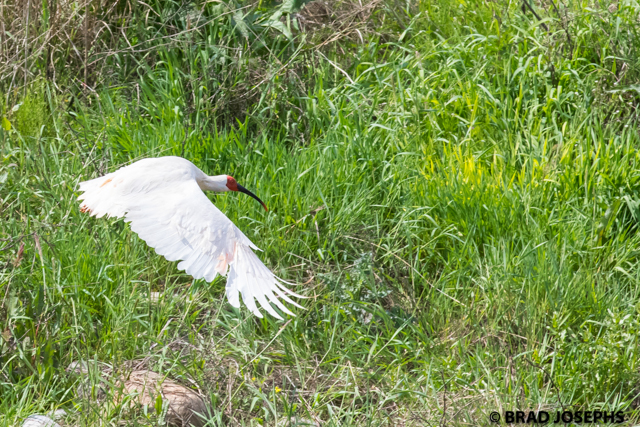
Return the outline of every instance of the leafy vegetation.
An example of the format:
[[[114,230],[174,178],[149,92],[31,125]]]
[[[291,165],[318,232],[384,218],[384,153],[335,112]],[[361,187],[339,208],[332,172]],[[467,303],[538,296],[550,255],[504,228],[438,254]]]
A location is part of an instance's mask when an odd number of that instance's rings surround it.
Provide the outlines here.
[[[542,409],[625,410],[634,421],[639,390],[640,278],[639,274],[640,164],[638,117],[640,62],[637,2],[530,2],[539,19],[523,3],[450,0],[398,3],[393,0],[265,3],[177,2],[158,0],[147,3],[29,2],[24,13],[4,7],[3,62],[14,67],[0,67],[3,115],[0,142],[0,423],[15,426],[27,415],[65,408],[64,425],[153,425],[162,421],[162,408],[136,408],[114,403],[113,377],[90,376],[91,385],[108,390],[101,401],[78,392],[82,378],[66,369],[73,360],[109,365],[113,374],[143,366],[198,390],[210,404],[209,425],[487,425],[490,411]],[[145,156],[182,155],[210,174],[230,173],[271,207],[267,214],[250,198],[234,195],[209,196],[260,248],[263,262],[309,297],[294,317],[282,322],[233,309],[224,299],[224,279],[193,281],[143,243],[122,221],[89,218],[78,210],[76,184]]]

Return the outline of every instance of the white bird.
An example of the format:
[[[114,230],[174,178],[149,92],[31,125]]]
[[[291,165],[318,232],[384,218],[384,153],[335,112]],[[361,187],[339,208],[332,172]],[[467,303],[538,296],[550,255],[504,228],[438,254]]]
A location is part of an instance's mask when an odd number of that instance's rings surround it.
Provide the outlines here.
[[[261,262],[252,249],[260,250],[206,197],[202,190],[218,192],[237,191],[245,193],[257,200],[267,210],[266,205],[255,195],[237,183],[233,177],[226,175],[208,176],[188,160],[178,157],[169,156],[141,160],[98,178],[79,183],[81,206],[81,211],[97,217],[124,217],[126,222],[130,222],[133,231],[159,254],[171,261],[181,260],[177,267],[197,279],[203,278],[210,283],[218,275],[227,276],[226,295],[231,306],[239,308],[239,292],[247,309],[262,319],[262,315],[254,300],[272,316],[282,319],[269,302],[274,304],[285,313],[294,315],[276,296],[298,307],[303,308],[286,295],[304,298],[283,286],[284,281],[276,276]]]

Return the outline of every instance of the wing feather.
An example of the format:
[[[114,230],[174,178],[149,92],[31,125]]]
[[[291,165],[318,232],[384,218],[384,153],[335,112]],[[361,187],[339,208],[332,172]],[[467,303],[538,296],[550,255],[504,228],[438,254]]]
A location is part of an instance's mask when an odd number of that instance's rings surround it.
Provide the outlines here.
[[[281,319],[274,305],[286,314],[294,315],[280,300],[302,308],[287,295],[304,298],[283,286],[284,282],[276,276],[261,262],[252,249],[259,250],[205,195],[197,184],[196,178],[200,172],[192,163],[178,157],[166,157],[154,159],[145,159],[101,177],[80,183],[79,188],[83,193],[79,198],[83,212],[88,211],[93,216],[124,217],[141,239],[169,261],[180,261],[176,267],[197,279],[203,278],[210,282],[219,274],[227,276],[226,295],[231,306],[240,308],[239,295],[250,311],[258,317],[263,317],[255,301],[272,316]]]

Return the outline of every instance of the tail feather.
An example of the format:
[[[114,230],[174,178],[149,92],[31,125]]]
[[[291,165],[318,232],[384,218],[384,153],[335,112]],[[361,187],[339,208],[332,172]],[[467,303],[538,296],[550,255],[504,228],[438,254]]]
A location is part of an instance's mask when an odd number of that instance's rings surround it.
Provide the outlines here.
[[[268,269],[248,246],[240,245],[238,247],[227,278],[227,298],[234,307],[239,307],[239,294],[243,295],[242,299],[247,308],[258,317],[263,317],[257,307],[255,300],[270,314],[279,319],[283,318],[274,310],[273,304],[288,315],[296,316],[282,303],[281,299],[297,307],[302,308],[301,306],[289,298],[286,293],[294,296],[298,296],[279,283],[280,279]]]

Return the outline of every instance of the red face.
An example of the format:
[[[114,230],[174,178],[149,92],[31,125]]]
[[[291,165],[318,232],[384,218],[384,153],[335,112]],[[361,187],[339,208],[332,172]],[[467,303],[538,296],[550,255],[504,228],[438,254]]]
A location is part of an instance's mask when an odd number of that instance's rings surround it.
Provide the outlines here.
[[[236,181],[233,177],[229,176],[227,176],[227,181],[226,186],[232,191],[238,191],[238,186]]]
[[[268,209],[264,203],[254,194],[242,186],[238,184],[237,184],[236,180],[232,177],[227,175],[227,181],[226,185],[229,190],[234,191],[238,191],[246,194],[258,201],[264,208],[267,212],[269,210]]]

